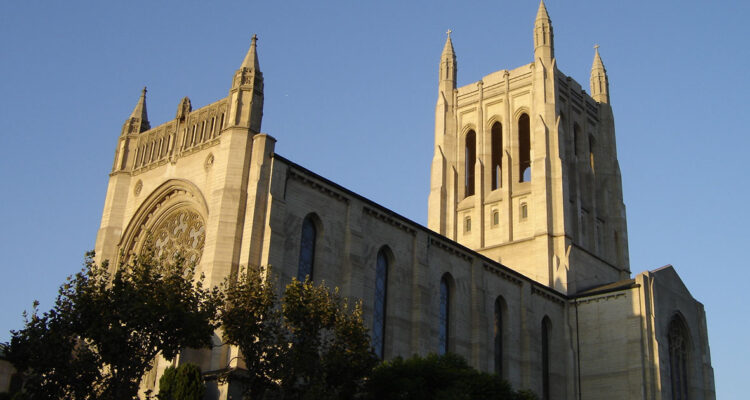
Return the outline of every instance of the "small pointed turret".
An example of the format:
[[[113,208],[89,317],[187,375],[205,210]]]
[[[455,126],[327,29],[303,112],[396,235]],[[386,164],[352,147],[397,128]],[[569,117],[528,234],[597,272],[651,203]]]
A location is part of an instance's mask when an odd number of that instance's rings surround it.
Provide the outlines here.
[[[254,34],[251,39],[251,45],[240,67],[234,75],[230,92],[229,119],[227,127],[235,126],[248,128],[254,133],[259,133],[261,128],[264,96],[263,91],[264,82],[262,72],[260,71],[257,52],[257,43],[258,37]]]
[[[122,130],[122,134],[140,133],[150,129],[150,125],[148,120],[146,102],[147,87],[144,87],[140,97],[132,113],[125,123]]]
[[[450,30],[446,31],[447,37],[441,57],[439,72],[439,79],[441,90],[446,89],[450,89],[451,91],[456,88],[456,84],[457,66],[456,57],[450,35],[452,31]]]
[[[540,3],[535,22],[534,32],[535,58],[537,59],[541,58],[547,60],[554,58],[554,39],[553,30],[550,18],[543,0]]]
[[[257,46],[257,39],[258,39],[256,34],[254,34],[251,39],[251,45],[249,50],[240,68],[247,68],[251,69],[255,71],[260,71],[256,48]]]
[[[591,97],[598,102],[609,104],[609,100],[608,79],[606,71],[598,50],[599,46],[595,44],[595,54],[592,66],[590,81]]]

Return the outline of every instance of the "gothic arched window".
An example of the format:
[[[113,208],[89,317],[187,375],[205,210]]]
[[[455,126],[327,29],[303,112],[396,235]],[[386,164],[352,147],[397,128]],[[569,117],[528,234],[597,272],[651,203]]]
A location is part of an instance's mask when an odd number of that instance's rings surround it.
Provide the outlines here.
[[[298,271],[297,279],[303,282],[308,275],[311,281],[313,278],[313,273],[315,252],[315,248],[317,232],[312,215],[308,215],[304,220],[302,225]]]
[[[491,132],[491,148],[492,158],[491,162],[492,174],[492,190],[498,189],[502,184],[502,176],[501,172],[502,166],[502,126],[500,122],[496,122],[492,125]]]
[[[494,308],[494,352],[495,372],[500,376],[502,376],[503,358],[503,334],[504,330],[503,325],[503,316],[505,305],[505,303],[502,296],[498,296],[495,301]]]
[[[373,329],[372,344],[375,354],[382,360],[384,356],[385,331],[386,313],[387,291],[388,259],[386,253],[385,248],[381,248],[377,255],[375,281],[375,292],[373,316]]]
[[[447,353],[449,348],[450,320],[451,294],[450,275],[446,273],[441,279],[440,283],[439,326],[439,343],[438,354],[443,354]]]
[[[543,393],[542,400],[550,400],[550,340],[551,322],[546,315],[542,321],[541,332],[542,378],[543,386]]]
[[[668,333],[669,356],[672,391],[672,400],[684,400],[688,399],[688,370],[689,340],[686,327],[684,322],[679,316],[675,316],[669,324]]]
[[[530,150],[531,146],[530,139],[530,121],[529,116],[524,112],[519,118],[518,123],[519,157],[519,182],[531,181],[531,161]]]
[[[476,162],[476,133],[471,129],[466,135],[465,142],[465,167],[464,165],[465,172],[464,176],[465,180],[465,198],[475,194],[475,175],[474,166]]]
[[[593,136],[589,136],[589,159],[590,167],[593,174],[595,171],[595,161],[594,154],[595,144],[596,142]]]

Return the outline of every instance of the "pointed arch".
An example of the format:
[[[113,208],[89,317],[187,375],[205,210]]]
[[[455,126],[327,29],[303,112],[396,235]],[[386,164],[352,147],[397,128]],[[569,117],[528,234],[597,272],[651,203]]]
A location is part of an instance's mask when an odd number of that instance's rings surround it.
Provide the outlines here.
[[[505,332],[507,310],[507,304],[502,296],[497,296],[494,303],[494,343],[494,371],[502,378],[504,371],[503,365],[504,363],[504,358]]]
[[[475,194],[475,174],[476,154],[476,132],[472,129],[465,134],[464,159],[464,197],[468,197]]]
[[[542,319],[541,328],[541,343],[542,385],[543,389],[542,396],[543,400],[550,400],[550,343],[551,329],[552,327],[550,318],[546,316]]]
[[[531,181],[530,166],[531,168],[531,152],[530,129],[530,120],[529,116],[526,112],[522,112],[518,118],[518,135],[519,157],[519,182]]]
[[[455,282],[450,273],[447,272],[441,277],[439,291],[439,318],[438,341],[438,354],[442,355],[449,352],[452,342],[451,334],[452,312]]]
[[[375,271],[375,291],[373,307],[372,344],[373,349],[378,358],[383,359],[385,352],[385,347],[387,312],[387,292],[389,267],[392,263],[393,257],[393,253],[388,246],[384,246],[377,252]]]
[[[188,218],[193,222],[194,236],[200,231],[199,237],[205,238],[205,222],[208,218],[208,205],[199,188],[191,182],[181,179],[172,179],[163,183],[153,190],[143,201],[128,223],[118,245],[121,254],[115,262],[110,263],[113,267],[119,265],[122,257],[127,258],[139,253],[147,238],[152,231],[164,226],[170,218]],[[195,262],[199,262],[202,251],[202,242],[196,243],[191,242],[189,247],[194,248]],[[187,243],[187,238],[180,238],[181,241]],[[174,238],[170,238],[170,242],[175,245]]]
[[[320,221],[316,214],[310,213],[303,220],[301,231],[300,247],[297,278],[300,282],[308,278],[313,281],[315,255],[315,251],[320,229]]]
[[[502,125],[499,121],[495,121],[491,126],[491,166],[492,172],[491,189],[496,190],[502,186],[502,155],[503,151],[502,134]]]
[[[672,390],[672,400],[684,400],[688,399],[689,369],[690,349],[691,351],[689,330],[683,316],[677,312],[670,321],[667,331],[669,354],[670,377]]]

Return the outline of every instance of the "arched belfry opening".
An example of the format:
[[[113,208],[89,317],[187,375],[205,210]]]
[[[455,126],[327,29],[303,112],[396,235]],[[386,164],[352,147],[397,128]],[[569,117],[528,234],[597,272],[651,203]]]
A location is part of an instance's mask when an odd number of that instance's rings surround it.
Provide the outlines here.
[[[524,113],[520,115],[518,122],[518,132],[519,154],[519,182],[527,182],[531,180],[531,157],[530,152],[531,148],[530,137],[530,120],[528,114]]]
[[[474,130],[471,130],[467,132],[465,139],[465,163],[464,167],[465,189],[465,198],[475,194],[475,171],[474,166],[476,162],[476,134]]]
[[[503,146],[502,141],[502,126],[500,122],[493,122],[491,129],[491,166],[492,172],[491,189],[496,190],[502,186],[502,176],[501,172],[502,168],[502,150]]]

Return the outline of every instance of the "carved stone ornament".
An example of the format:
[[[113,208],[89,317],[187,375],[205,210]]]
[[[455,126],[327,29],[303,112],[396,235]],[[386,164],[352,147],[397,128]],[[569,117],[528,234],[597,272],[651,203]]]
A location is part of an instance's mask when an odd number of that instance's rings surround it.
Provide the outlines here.
[[[138,180],[134,188],[134,195],[137,196],[141,193],[143,186],[142,180]]]
[[[214,157],[212,153],[207,156],[207,157],[204,164],[204,167],[206,171],[210,170],[214,163]]]
[[[185,207],[173,211],[159,222],[151,231],[151,235],[147,239],[156,252],[157,257],[163,257],[169,262],[173,262],[179,254],[187,263],[193,264],[198,264],[200,261],[205,242],[205,226],[203,220],[199,214],[189,208]]]

